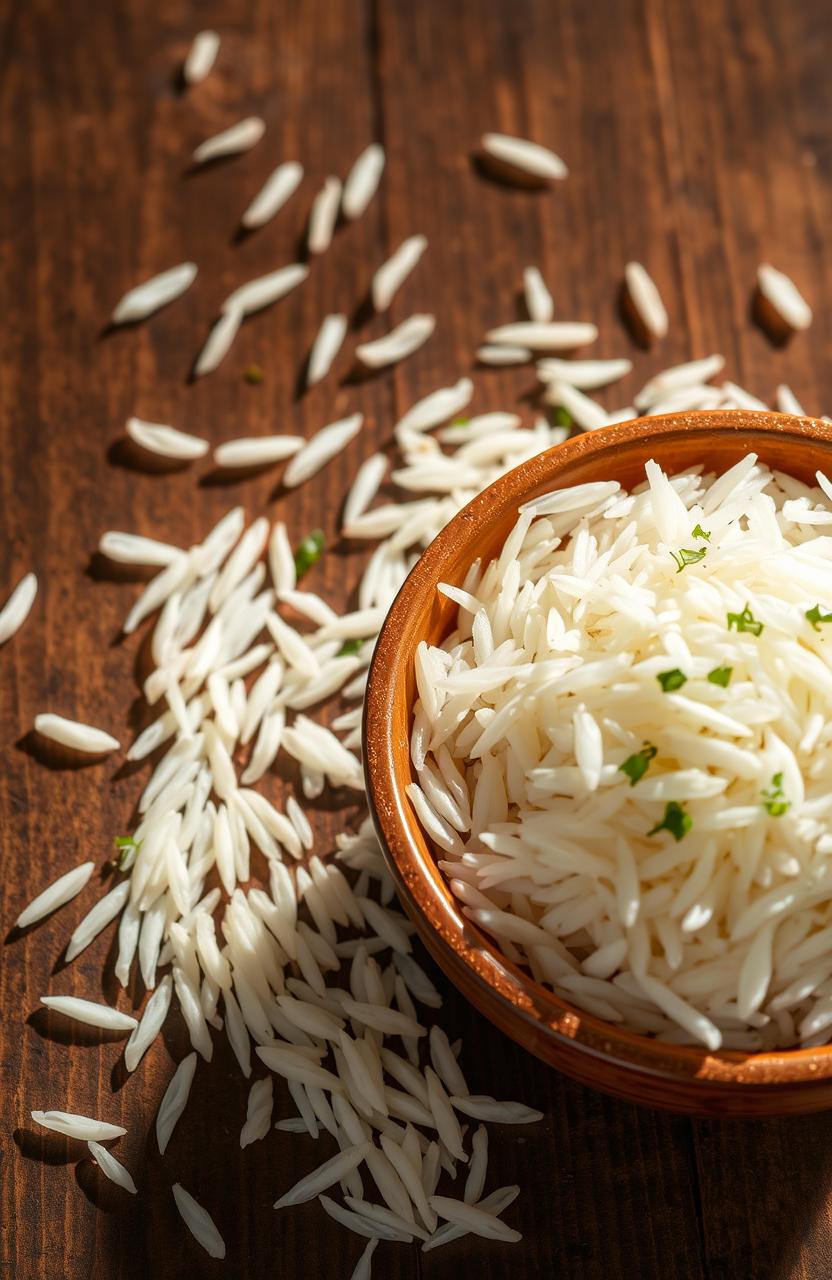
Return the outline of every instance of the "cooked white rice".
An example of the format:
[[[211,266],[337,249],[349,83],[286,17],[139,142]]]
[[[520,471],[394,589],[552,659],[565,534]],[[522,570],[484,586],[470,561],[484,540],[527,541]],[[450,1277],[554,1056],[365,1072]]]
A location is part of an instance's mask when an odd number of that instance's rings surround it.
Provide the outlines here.
[[[831,484],[819,474],[817,489],[770,471],[751,454],[722,476],[707,475],[700,468],[669,478],[651,461],[645,482],[629,494],[612,482],[566,488],[526,504],[498,559],[468,577],[465,592],[444,588],[459,604],[458,626],[441,648],[418,651],[416,723],[426,725],[427,750],[413,748],[420,786],[410,792],[417,813],[443,851],[443,865],[467,915],[572,1003],[638,1030],[707,1046],[774,1047],[829,1034],[824,1014],[832,991],[832,837],[826,747],[832,690],[827,632],[832,620],[829,539]],[[477,1118],[497,1119],[499,1103],[453,1098],[454,1106]]]

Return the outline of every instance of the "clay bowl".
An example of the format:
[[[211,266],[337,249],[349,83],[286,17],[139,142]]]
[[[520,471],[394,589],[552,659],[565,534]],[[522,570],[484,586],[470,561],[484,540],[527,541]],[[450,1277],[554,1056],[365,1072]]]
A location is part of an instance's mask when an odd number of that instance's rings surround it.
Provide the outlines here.
[[[460,585],[473,558],[491,559],[501,546],[523,501],[558,487],[614,477],[627,487],[643,478],[643,464],[652,456],[671,472],[702,463],[719,473],[753,450],[770,466],[812,482],[816,470],[832,468],[832,427],[820,422],[766,413],[716,412],[673,415],[617,425],[575,438],[540,455],[505,476],[471,502],[431,544],[402,587],[381,632],[369,676],[364,725],[366,779],[373,818],[402,900],[430,953],[464,996],[499,1028],[538,1057],[577,1080],[627,1100],[697,1115],[755,1116],[804,1113],[832,1106],[832,1047],[753,1054],[669,1046],[605,1022],[570,1005],[503,957],[492,940],[463,917],[437,866],[435,852],[418,823],[404,792],[412,778],[409,750],[415,683],[412,657],[420,640],[437,643],[453,629],[456,607],[435,590],[439,580]]]

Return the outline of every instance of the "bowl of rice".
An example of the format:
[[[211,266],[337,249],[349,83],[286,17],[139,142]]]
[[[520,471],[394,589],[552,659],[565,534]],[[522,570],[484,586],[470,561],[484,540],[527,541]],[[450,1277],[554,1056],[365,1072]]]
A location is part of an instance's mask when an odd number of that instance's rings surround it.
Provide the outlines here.
[[[461,992],[498,1027],[545,1061],[585,1083],[629,1100],[696,1114],[762,1115],[809,1112],[832,1104],[832,427],[822,422],[761,412],[724,411],[673,415],[601,428],[534,457],[475,498],[430,545],[404,584],[381,632],[368,680],[364,726],[366,779],[374,820],[403,901],[430,952]]]

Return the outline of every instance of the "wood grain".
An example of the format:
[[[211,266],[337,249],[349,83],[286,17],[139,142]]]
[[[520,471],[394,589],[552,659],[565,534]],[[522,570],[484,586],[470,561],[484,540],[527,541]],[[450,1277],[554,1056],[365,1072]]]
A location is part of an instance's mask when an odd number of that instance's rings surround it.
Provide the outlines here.
[[[342,494],[359,460],[415,397],[463,373],[484,328],[513,316],[521,267],[537,261],[552,286],[559,315],[598,320],[603,356],[631,350],[617,313],[616,285],[628,257],[642,258],[659,281],[672,315],[671,334],[605,402],[623,405],[648,373],[675,359],[724,349],[731,375],[766,397],[785,379],[814,414],[832,404],[828,314],[832,89],[827,72],[828,10],[820,1],[703,0],[697,5],[480,0],[309,0],[83,4],[81,0],[11,0],[0,16],[0,301],[0,591],[32,567],[45,584],[25,631],[0,654],[0,915],[4,934],[24,903],[59,871],[89,855],[103,865],[136,800],[138,780],[107,765],[60,769],[28,737],[34,714],[47,708],[96,720],[126,740],[140,718],[134,673],[138,645],[114,642],[136,587],[106,578],[92,553],[103,528],[129,528],[191,543],[232,503],[286,518],[295,538],[320,524],[332,535]],[[121,1046],[61,1032],[56,1021],[30,1017],[44,991],[100,992],[109,935],[64,971],[58,962],[70,928],[96,896],[93,884],[75,905],[4,948],[0,962],[2,1154],[0,1169],[0,1274],[22,1280],[40,1277],[348,1276],[360,1248],[311,1206],[275,1215],[271,1202],[318,1158],[310,1145],[282,1135],[238,1152],[246,1088],[220,1044],[212,1070],[199,1070],[187,1117],[161,1161],[151,1131],[156,1105],[186,1042],[176,1019],[126,1087],[117,1068]],[[539,1104],[548,1120],[534,1130],[493,1133],[489,1186],[517,1179],[528,1189],[511,1215],[526,1236],[513,1250],[465,1242],[428,1255],[381,1246],[375,1273],[394,1280],[464,1274],[595,1277],[814,1277],[830,1270],[829,1119],[747,1125],[701,1124],[633,1109],[580,1089],[523,1055],[449,991],[444,1024],[466,1039],[465,1062],[474,1087]],[[285,499],[272,474],[219,486],[209,466],[152,475],[127,466],[119,440],[128,414],[173,422],[213,441],[285,429],[305,434],[353,407],[368,414],[367,432],[316,483]],[[301,291],[247,323],[223,368],[193,387],[187,375],[217,305],[236,283],[293,259],[315,187],[377,136],[391,157],[380,196],[359,223],[344,229]],[[431,248],[390,314],[395,322],[417,308],[437,312],[437,336],[395,373],[347,386],[348,354],[323,386],[298,397],[297,377],[324,312],[359,308],[372,268],[409,233],[426,233]],[[515,192],[479,178],[468,158],[481,132],[493,128],[538,136],[564,155],[573,175],[548,195]],[[29,1109],[62,1105],[123,1121],[129,1129],[117,1150],[141,1183],[135,1200],[107,1186],[69,1144],[34,1134]],[[816,326],[784,349],[773,349],[747,318],[754,267],[762,257],[795,274],[817,308]],[[107,315],[127,286],[188,257],[201,265],[193,290],[146,325],[102,337]],[[308,167],[305,185],[271,226],[241,241],[234,234],[241,211],[275,163],[292,157]],[[187,157],[199,140],[247,113],[262,113],[269,131],[251,154],[186,177]],[[168,1189],[175,1178],[212,1206],[230,1247],[225,1272],[185,1238]],[[221,61],[203,86],[181,95],[175,74],[194,31],[210,24],[223,33]],[[475,408],[506,407],[532,388],[528,370],[478,373]],[[335,548],[315,571],[314,586],[340,600],[361,559]],[[242,380],[252,361],[266,371],[260,387]],[[315,815],[322,841],[332,837],[335,818]]]

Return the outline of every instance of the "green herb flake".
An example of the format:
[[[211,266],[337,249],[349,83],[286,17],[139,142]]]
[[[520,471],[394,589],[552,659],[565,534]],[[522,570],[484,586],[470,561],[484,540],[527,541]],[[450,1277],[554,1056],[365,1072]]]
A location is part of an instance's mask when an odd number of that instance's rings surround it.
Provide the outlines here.
[[[617,768],[629,778],[631,786],[635,786],[648,770],[650,761],[657,755],[657,748],[652,744],[645,742],[641,750],[631,755]]]
[[[300,580],[310,568],[319,561],[324,551],[325,539],[323,530],[317,529],[306,536],[296,549],[294,557],[296,579]]]
[[[688,679],[680,669],[674,669],[669,671],[657,674],[657,679],[665,693],[672,692],[682,687]]]
[[[262,383],[264,379],[264,371],[258,364],[254,363],[246,368],[244,375],[246,381],[252,385],[258,385]]]
[[[773,817],[783,816],[791,806],[791,802],[786,799],[783,789],[783,772],[773,774],[770,786],[761,792],[763,804],[769,815]]]
[[[708,549],[704,547],[699,549],[682,548],[677,552],[670,551],[671,557],[677,565],[677,573],[679,573],[686,567],[703,559]]]
[[[708,673],[707,680],[713,684],[726,688],[730,681],[733,668],[729,666],[724,667],[717,667]]]
[[[116,861],[120,870],[127,870],[132,864],[141,846],[142,842],[136,842],[132,836],[116,836],[114,842],[118,852]]]
[[[820,605],[817,604],[805,612],[805,616],[811,624],[815,631],[819,631],[819,623],[832,623],[832,612],[822,613]]]
[[[466,427],[469,425],[471,420],[470,417],[464,416],[458,416],[452,420],[451,426]]]
[[[360,652],[362,645],[362,641],[358,639],[351,639],[344,642],[339,651],[337,652],[336,657],[346,657],[355,655]]]
[[[758,636],[763,632],[764,624],[755,619],[747,603],[741,613],[727,613],[727,625],[729,630],[735,627],[738,633],[746,632]]]
[[[553,417],[555,425],[564,428],[571,429],[574,425],[574,419],[567,409],[562,406],[558,406],[555,410]]]
[[[711,537],[711,532],[703,529],[701,525],[698,522],[692,531],[692,537],[698,539],[709,541]]]
[[[690,815],[675,801],[671,801],[666,804],[664,818],[648,832],[648,836],[652,836],[663,830],[669,831],[677,842],[681,841],[692,827],[693,821]]]

